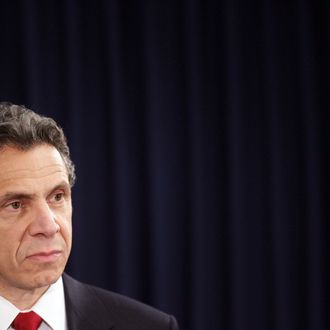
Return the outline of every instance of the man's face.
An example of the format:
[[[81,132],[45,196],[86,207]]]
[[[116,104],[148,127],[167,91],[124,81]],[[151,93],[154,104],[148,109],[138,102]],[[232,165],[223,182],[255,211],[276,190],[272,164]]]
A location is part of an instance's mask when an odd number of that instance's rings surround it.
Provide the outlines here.
[[[59,153],[54,147],[47,145],[39,145],[27,151],[23,151],[7,146],[0,150],[0,294],[6,296],[16,290],[29,291],[46,287],[56,281],[62,273],[66,264],[71,248],[71,237],[72,233],[71,220],[72,215],[71,194],[67,170]]]

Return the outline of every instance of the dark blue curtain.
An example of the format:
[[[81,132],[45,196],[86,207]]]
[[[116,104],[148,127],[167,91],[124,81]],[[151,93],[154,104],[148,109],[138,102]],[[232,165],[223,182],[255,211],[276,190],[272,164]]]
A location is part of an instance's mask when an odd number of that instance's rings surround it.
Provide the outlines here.
[[[66,131],[79,178],[74,189],[74,245],[67,271],[80,280],[123,293],[153,305],[177,317],[182,329],[275,330],[327,329],[327,262],[326,258],[329,211],[329,12],[328,1],[240,0],[94,1],[1,1],[0,40],[0,99],[25,105],[58,121]]]

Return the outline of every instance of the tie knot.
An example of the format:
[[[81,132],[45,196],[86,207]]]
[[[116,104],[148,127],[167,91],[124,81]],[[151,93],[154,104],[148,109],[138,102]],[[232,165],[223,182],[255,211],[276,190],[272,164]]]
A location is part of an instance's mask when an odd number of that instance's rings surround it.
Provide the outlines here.
[[[39,315],[32,311],[24,313],[19,313],[14,320],[12,324],[13,328],[16,330],[37,330],[40,325],[42,321],[41,317]]]

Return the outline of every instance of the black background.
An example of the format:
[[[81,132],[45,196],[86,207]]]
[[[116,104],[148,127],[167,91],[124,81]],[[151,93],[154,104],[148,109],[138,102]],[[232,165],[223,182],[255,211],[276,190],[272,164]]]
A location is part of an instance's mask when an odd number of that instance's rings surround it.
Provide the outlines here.
[[[200,330],[209,329],[247,330],[266,329],[292,330],[297,329],[326,330],[326,267],[329,167],[329,1],[229,1],[196,0],[138,1],[32,1],[1,1],[0,40],[0,100],[25,105],[42,114],[54,117],[66,131],[79,178],[74,189],[74,245],[67,271],[80,280],[123,293],[153,305],[177,317],[182,329]]]

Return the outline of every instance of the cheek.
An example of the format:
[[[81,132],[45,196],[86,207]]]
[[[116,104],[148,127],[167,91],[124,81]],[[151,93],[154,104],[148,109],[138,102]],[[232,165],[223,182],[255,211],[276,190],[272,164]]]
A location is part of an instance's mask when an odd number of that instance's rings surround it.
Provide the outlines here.
[[[1,250],[13,250],[16,245],[17,249],[19,245],[23,238],[26,231],[26,226],[23,227],[18,224],[16,224],[5,228],[0,228],[0,238],[1,236],[0,242]]]
[[[18,257],[19,259],[22,242],[24,235],[24,230],[20,230],[20,228],[5,230],[2,227],[0,230],[0,258],[2,261],[7,260],[6,264],[15,263]]]
[[[71,224],[66,224],[63,228],[62,234],[64,239],[65,240],[67,244],[71,246],[72,236],[72,229]]]
[[[71,221],[72,214],[71,210],[69,210],[63,214],[59,223],[61,229],[61,233],[63,237],[64,240],[66,241],[67,245],[71,247],[72,233],[72,219]]]

